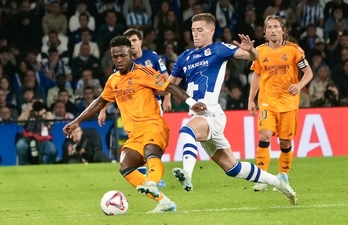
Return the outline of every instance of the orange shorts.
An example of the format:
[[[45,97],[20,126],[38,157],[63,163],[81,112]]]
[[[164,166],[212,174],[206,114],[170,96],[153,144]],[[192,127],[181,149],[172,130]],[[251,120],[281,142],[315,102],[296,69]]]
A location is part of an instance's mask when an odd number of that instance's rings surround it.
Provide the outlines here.
[[[298,109],[286,112],[275,112],[262,108],[260,108],[259,112],[258,125],[258,129],[259,131],[264,129],[273,131],[273,134],[281,139],[287,139],[285,140],[293,139],[293,137],[297,134],[298,118]]]
[[[160,147],[162,149],[163,153],[168,145],[169,137],[169,129],[166,124],[158,125],[160,124],[148,123],[147,123],[136,127],[136,129],[129,134],[129,137],[122,147],[121,151],[125,148],[129,148],[139,152],[143,157],[144,155],[144,149],[145,145],[150,144],[154,144]]]

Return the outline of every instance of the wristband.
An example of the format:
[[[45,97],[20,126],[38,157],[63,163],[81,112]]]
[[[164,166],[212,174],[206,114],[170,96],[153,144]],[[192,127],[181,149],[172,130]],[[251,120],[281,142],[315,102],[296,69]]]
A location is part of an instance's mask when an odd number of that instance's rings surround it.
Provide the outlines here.
[[[196,105],[197,101],[195,100],[191,97],[190,97],[185,100],[185,101],[187,105],[190,105],[188,106],[192,108],[195,103]]]

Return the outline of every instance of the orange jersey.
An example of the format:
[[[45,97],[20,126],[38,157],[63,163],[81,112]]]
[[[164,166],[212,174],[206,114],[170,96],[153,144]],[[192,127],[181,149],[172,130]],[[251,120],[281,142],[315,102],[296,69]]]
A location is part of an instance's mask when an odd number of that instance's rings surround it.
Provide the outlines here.
[[[122,75],[118,72],[111,75],[108,80],[101,95],[102,98],[108,101],[112,102],[116,101],[118,107],[121,113],[121,116],[125,131],[130,134],[136,127],[144,125],[144,123],[152,123],[157,124],[160,126],[167,127],[167,126],[163,118],[160,114],[160,107],[155,97],[154,92],[156,90],[164,91],[171,81],[165,79],[160,73],[149,67],[134,64],[132,69],[127,75]]]
[[[298,67],[298,63],[302,63],[305,58],[304,51],[296,44],[286,41],[282,46],[276,49],[272,49],[266,43],[257,47],[259,55],[258,59],[253,62],[251,68],[256,74],[260,75],[260,82],[258,100],[259,107],[264,108],[276,112],[283,112],[297,109],[299,105],[300,93],[294,96],[288,92],[288,89],[291,84],[296,84],[299,82]]]

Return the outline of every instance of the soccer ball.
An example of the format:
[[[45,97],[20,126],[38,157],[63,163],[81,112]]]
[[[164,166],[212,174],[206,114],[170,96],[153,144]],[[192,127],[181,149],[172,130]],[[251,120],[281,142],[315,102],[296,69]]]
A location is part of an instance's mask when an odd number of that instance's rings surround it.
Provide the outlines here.
[[[105,193],[102,198],[100,204],[101,208],[105,215],[111,216],[124,214],[127,212],[128,208],[128,202],[126,196],[121,192],[116,190],[112,190]]]

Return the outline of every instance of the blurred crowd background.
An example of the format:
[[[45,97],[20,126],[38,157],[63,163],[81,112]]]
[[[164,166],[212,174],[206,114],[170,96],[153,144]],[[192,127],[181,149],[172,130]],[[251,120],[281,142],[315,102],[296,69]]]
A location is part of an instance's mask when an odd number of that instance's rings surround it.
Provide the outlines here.
[[[348,106],[348,4],[342,0],[216,0],[68,0],[55,1],[51,0],[0,0],[0,118],[2,122],[16,121],[34,101],[40,100],[48,110],[52,112],[54,119],[72,119],[81,112],[100,94],[107,79],[114,69],[109,52],[109,42],[114,36],[121,35],[129,28],[137,28],[143,32],[143,49],[155,50],[167,66],[169,74],[179,54],[188,48],[193,47],[191,32],[191,18],[195,13],[210,12],[216,17],[216,25],[215,40],[230,43],[234,40],[239,41],[238,33],[248,34],[257,46],[264,43],[263,22],[266,16],[274,14],[281,16],[287,23],[287,39],[298,44],[304,51],[314,74],[313,80],[302,90],[300,107]],[[219,102],[224,110],[246,109],[251,75],[250,67],[251,62],[243,60],[229,60],[225,80]],[[173,111],[186,111],[188,106],[177,99],[172,98]],[[112,113],[114,109],[110,108],[108,112]]]

